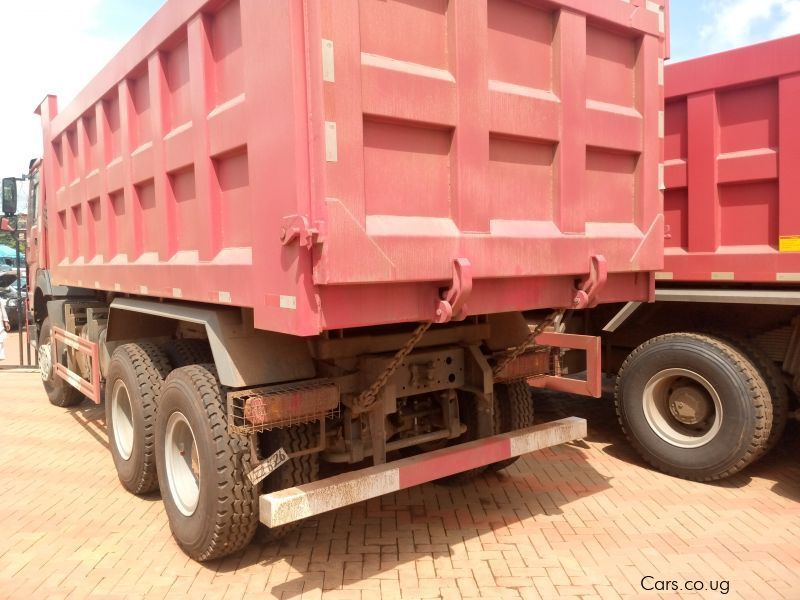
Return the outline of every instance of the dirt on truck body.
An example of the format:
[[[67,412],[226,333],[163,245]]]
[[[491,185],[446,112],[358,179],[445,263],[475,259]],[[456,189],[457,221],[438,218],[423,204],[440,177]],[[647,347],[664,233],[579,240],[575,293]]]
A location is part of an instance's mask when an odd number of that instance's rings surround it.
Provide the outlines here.
[[[250,541],[260,525],[265,538],[277,538],[304,517],[434,479],[463,479],[487,468],[502,469],[523,453],[585,436],[585,421],[572,418],[536,425],[529,384],[599,395],[599,339],[563,334],[563,312],[606,303],[652,299],[654,271],[661,268],[663,236],[659,175],[665,16],[659,3],[616,0],[532,4],[493,0],[471,2],[170,0],[65,109],[51,96],[40,105],[45,157],[34,166],[29,261],[39,360],[50,402],[59,406],[105,401],[110,447],[122,485],[136,495],[160,489],[175,540],[193,559],[206,560],[235,552]],[[585,382],[563,379],[558,365],[565,347],[585,353],[590,375]],[[319,479],[321,462],[341,466],[341,475]],[[367,459],[373,466],[348,470]]]

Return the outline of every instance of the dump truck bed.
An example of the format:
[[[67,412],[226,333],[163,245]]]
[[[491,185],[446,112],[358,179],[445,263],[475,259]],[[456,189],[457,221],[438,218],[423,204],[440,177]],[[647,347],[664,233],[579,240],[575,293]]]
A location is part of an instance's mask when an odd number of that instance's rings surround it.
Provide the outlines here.
[[[665,216],[667,231],[664,271],[656,275],[660,279],[677,281],[783,283],[800,281],[800,93],[800,36],[795,36],[671,65],[666,68],[665,151]]]
[[[661,268],[663,235],[659,178],[664,16],[659,4],[637,0],[564,0],[539,4],[502,0],[227,1],[169,1],[61,114],[52,96],[42,105],[48,233],[47,260],[53,282],[116,292],[253,308],[255,327],[304,336],[341,328],[433,319],[441,288],[458,287],[467,293],[466,315],[572,305],[576,280],[587,277],[593,257],[604,260],[609,274],[600,301],[645,300],[651,296],[652,271]]]

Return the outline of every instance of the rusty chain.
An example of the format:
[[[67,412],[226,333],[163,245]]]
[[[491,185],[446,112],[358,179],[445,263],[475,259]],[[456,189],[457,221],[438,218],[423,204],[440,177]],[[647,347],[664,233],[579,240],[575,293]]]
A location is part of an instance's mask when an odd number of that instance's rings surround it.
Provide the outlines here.
[[[397,353],[389,364],[370,387],[353,400],[351,407],[355,413],[365,412],[370,409],[377,399],[380,392],[399,367],[402,362],[411,352],[431,326],[433,322],[423,322],[416,329],[411,337]]]
[[[410,338],[400,349],[378,378],[372,384],[368,389],[364,391],[352,401],[351,408],[356,414],[368,411],[377,400],[379,394],[405,358],[411,353],[426,332],[430,329],[432,322],[423,322],[415,330]],[[548,327],[552,325],[564,315],[564,308],[555,311],[535,327],[525,341],[505,356],[493,369],[493,374],[496,376],[504,370],[508,364],[535,345],[536,338]]]
[[[536,339],[546,328],[555,324],[565,313],[565,309],[559,309],[550,314],[546,319],[537,324],[525,341],[507,354],[497,363],[493,369],[493,376],[498,376],[509,364],[535,345]]]

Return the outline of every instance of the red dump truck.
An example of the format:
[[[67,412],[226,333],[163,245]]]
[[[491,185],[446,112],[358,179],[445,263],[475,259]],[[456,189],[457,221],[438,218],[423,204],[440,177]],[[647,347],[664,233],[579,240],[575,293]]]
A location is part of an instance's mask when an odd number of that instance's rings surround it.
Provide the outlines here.
[[[665,76],[665,265],[657,274],[655,305],[627,304],[606,324],[607,368],[619,367],[616,396],[619,418],[631,441],[649,462],[665,472],[700,481],[727,477],[752,463],[778,442],[791,412],[790,401],[800,393],[800,140],[800,36],[796,36],[667,66]]]
[[[50,96],[39,107],[44,133],[44,157],[31,170],[30,280],[42,378],[51,403],[60,406],[105,399],[109,445],[122,485],[137,495],[160,489],[174,538],[189,556],[201,561],[232,553],[248,543],[261,522],[265,537],[277,537],[302,518],[427,481],[505,467],[522,453],[585,436],[585,420],[573,418],[534,426],[528,379],[541,386],[599,395],[599,339],[559,333],[562,311],[601,303],[652,300],[654,272],[662,267],[663,223],[659,185],[664,13],[658,4],[636,0],[562,0],[537,4],[502,0],[352,1],[170,0],[63,111]],[[591,375],[584,383],[559,378],[557,355],[569,347],[585,349]],[[319,479],[321,462],[339,466],[342,473]]]

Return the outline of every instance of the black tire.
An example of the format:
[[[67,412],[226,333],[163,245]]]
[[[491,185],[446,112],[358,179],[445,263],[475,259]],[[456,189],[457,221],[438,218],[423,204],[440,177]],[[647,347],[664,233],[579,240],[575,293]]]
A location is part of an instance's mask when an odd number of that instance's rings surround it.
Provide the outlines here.
[[[618,417],[627,438],[649,464],[668,474],[696,481],[710,481],[725,478],[745,468],[762,454],[772,426],[772,405],[766,383],[752,361],[726,341],[712,336],[689,333],[674,333],[656,337],[639,346],[628,356],[618,374],[615,400]],[[687,398],[701,399],[704,408],[682,417],[700,419],[704,412],[710,416],[701,423],[681,423],[672,410],[680,411]],[[674,396],[676,389],[684,396]]]
[[[105,387],[105,404],[106,424],[110,449],[120,482],[130,493],[145,494],[159,489],[155,460],[155,430],[156,410],[163,384],[171,369],[164,353],[153,343],[129,343],[118,347],[110,358]],[[121,416],[120,422],[115,421],[117,415]]]
[[[282,447],[287,453],[309,449],[318,446],[319,432],[319,422],[313,422],[265,432],[260,434],[261,454],[265,459]],[[315,481],[319,476],[319,453],[314,453],[292,458],[267,477],[262,484],[261,494],[284,489]],[[260,524],[255,539],[260,543],[271,543],[279,540],[300,527],[302,520],[273,528]]]
[[[464,443],[478,439],[478,401],[475,395],[458,390],[458,394],[459,414],[461,422],[467,427],[466,431],[458,438],[453,440],[447,445],[452,445]],[[469,481],[482,473],[486,470],[486,466],[481,466],[451,475],[435,480],[436,483],[447,485],[459,485]]]
[[[163,388],[156,420],[156,453],[158,476],[163,499],[173,537],[181,548],[189,557],[201,562],[218,558],[234,553],[248,545],[252,539],[258,523],[258,492],[245,476],[251,467],[249,441],[247,437],[229,434],[226,421],[226,404],[213,365],[191,365],[171,371]],[[182,422],[187,423],[194,440],[190,456],[196,451],[197,466],[199,470],[196,503],[193,509],[185,515],[174,495],[170,483],[173,466],[167,467],[166,442],[168,425]],[[178,458],[170,447],[172,461],[186,460]],[[191,462],[183,463],[191,469]]]
[[[194,364],[205,364],[214,362],[210,346],[207,340],[197,339],[178,339],[167,342],[164,346],[164,351],[168,358],[173,368],[178,368]]]
[[[55,374],[55,370],[51,368],[47,377],[42,373],[43,384],[50,403],[61,408],[66,408],[80,404],[84,399],[84,395]],[[40,370],[44,362],[42,358],[42,352],[48,352],[50,357],[50,364],[54,366],[57,361],[64,364],[66,356],[65,351],[60,358],[52,355],[51,325],[49,317],[42,322],[37,349],[39,355]]]
[[[732,343],[745,353],[758,369],[768,388],[772,404],[772,426],[767,440],[764,446],[764,453],[768,452],[774,448],[784,433],[789,416],[790,401],[788,388],[784,380],[781,369],[771,360],[763,350],[748,340],[733,337]]]
[[[504,433],[529,427],[534,424],[534,408],[530,388],[525,380],[518,380],[506,383],[496,384],[494,388],[495,408],[495,433]],[[494,472],[507,468],[521,458],[518,456],[487,465],[487,471]]]

